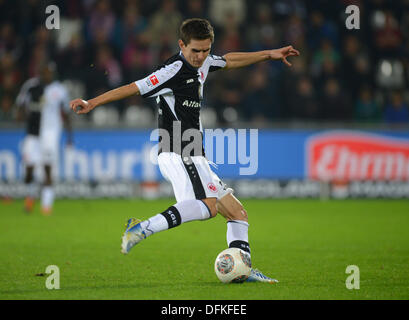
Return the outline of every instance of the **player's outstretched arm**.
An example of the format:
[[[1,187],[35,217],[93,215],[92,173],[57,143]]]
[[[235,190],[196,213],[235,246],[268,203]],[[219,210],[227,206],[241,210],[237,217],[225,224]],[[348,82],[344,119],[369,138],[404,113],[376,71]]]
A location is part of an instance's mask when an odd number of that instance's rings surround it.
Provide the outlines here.
[[[228,69],[239,68],[243,67],[260,62],[270,60],[282,60],[287,66],[291,66],[291,63],[288,62],[287,58],[291,56],[298,56],[300,55],[299,51],[295,49],[291,46],[281,48],[277,49],[260,51],[254,52],[235,52],[229,53],[223,56],[226,61],[226,67],[223,69]]]
[[[110,102],[120,100],[136,94],[140,94],[138,86],[134,82],[109,91],[87,101],[80,99],[75,99],[70,102],[70,108],[78,114],[84,114],[89,112],[98,106],[106,104]]]

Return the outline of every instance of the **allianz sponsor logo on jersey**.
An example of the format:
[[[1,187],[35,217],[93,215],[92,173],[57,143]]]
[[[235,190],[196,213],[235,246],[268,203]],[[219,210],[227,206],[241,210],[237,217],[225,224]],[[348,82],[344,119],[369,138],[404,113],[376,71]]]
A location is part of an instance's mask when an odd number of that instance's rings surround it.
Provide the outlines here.
[[[323,180],[341,180],[345,181],[364,180],[390,180],[409,181],[409,140],[383,135],[371,134],[355,131],[336,131],[315,135],[309,138],[306,143],[306,173],[309,178]]]
[[[190,100],[184,100],[184,101],[182,105],[182,106],[192,108],[199,108],[201,107],[201,103],[196,101]]]

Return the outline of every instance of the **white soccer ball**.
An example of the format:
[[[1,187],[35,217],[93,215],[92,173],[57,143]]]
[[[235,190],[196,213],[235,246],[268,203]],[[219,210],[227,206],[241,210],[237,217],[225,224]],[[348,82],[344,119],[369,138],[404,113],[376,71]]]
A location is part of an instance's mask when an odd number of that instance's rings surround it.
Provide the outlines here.
[[[250,276],[251,270],[251,263],[250,254],[238,248],[228,248],[218,254],[214,266],[215,272],[220,281],[224,283],[239,283],[243,282]]]

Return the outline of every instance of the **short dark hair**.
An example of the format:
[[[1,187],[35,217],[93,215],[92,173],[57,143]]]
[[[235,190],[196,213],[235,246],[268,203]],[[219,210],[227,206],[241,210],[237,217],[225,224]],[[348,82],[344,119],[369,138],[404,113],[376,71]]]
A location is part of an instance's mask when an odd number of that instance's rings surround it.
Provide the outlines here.
[[[188,45],[192,39],[201,40],[210,39],[213,44],[214,38],[214,32],[213,28],[208,20],[199,18],[192,18],[184,21],[183,22],[180,27],[180,38],[186,46]]]

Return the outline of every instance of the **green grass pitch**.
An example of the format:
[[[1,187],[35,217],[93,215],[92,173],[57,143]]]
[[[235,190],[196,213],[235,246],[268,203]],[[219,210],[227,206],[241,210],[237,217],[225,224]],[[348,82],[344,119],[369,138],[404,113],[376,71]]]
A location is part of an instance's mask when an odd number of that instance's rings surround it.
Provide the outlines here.
[[[281,281],[276,285],[256,283],[224,284],[219,282],[213,271],[214,258],[226,247],[226,222],[220,215],[209,221],[197,221],[154,235],[136,246],[127,257],[120,254],[120,239],[127,219],[134,216],[144,219],[164,210],[174,202],[170,199],[152,201],[134,200],[57,200],[53,216],[43,217],[37,208],[30,216],[22,212],[22,201],[0,204],[0,299],[167,299],[252,300],[293,299],[409,299],[409,200],[358,200],[336,201],[304,200],[242,200],[249,214],[249,233],[253,266]],[[47,275],[39,276],[49,265],[57,265],[60,270],[60,290],[48,290],[45,286]],[[357,265],[360,271],[360,290],[348,290],[345,285],[347,265]]]

